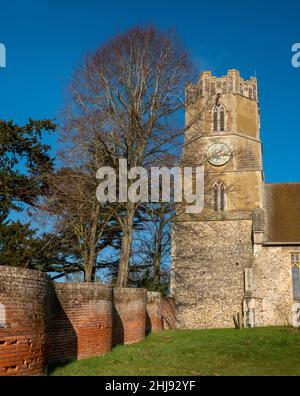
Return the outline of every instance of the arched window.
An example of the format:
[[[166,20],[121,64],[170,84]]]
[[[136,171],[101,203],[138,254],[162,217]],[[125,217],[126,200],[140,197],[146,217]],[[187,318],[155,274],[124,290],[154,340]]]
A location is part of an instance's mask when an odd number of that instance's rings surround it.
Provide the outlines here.
[[[220,186],[220,210],[223,211],[225,210],[225,187],[223,183]]]
[[[291,253],[291,258],[292,276],[293,292],[294,300],[300,301],[300,254],[298,253]]]
[[[1,302],[0,305],[0,328],[5,328],[6,324],[6,314],[5,307]]]
[[[221,132],[225,131],[225,112],[224,107],[221,107],[220,110],[220,131],[223,131]]]
[[[224,132],[225,130],[225,107],[222,105],[216,105],[213,111],[213,128],[214,132]]]
[[[213,209],[216,211],[223,211],[225,210],[226,202],[226,192],[224,184],[221,182],[216,182],[213,188]]]
[[[213,202],[214,210],[217,211],[218,211],[218,200],[219,188],[217,184],[215,184],[214,189],[213,195],[214,193]]]
[[[214,121],[213,121],[214,123],[214,127],[213,125],[214,131],[214,132],[218,131],[218,111],[215,109],[213,113]]]

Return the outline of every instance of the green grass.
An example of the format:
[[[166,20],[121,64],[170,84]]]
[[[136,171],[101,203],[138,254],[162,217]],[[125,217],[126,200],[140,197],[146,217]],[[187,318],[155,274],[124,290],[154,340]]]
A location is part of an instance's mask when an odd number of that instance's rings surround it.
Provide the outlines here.
[[[200,330],[186,330],[166,331],[149,335],[143,342],[127,346],[118,346],[110,353],[101,357],[91,358],[49,369],[49,375],[57,376],[96,375],[118,376],[125,375],[149,376],[164,375],[294,375],[300,375],[300,332],[288,328],[270,327],[238,330],[232,329]]]

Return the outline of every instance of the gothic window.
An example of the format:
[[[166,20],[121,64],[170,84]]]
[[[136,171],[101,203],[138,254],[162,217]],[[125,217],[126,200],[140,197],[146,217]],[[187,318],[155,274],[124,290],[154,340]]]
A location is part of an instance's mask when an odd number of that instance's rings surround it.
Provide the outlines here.
[[[217,211],[218,211],[218,202],[219,188],[217,184],[215,184],[214,189],[213,195],[214,193],[213,202],[214,210]]]
[[[220,111],[220,131],[224,131],[225,129],[225,115],[224,108],[221,108]]]
[[[216,211],[224,211],[226,202],[225,203],[226,197],[226,193],[224,184],[221,182],[219,182],[215,184],[213,188],[213,209]]]
[[[221,184],[220,189],[220,210],[223,211],[225,210],[225,188],[223,184]]]
[[[218,131],[218,113],[215,109],[214,114],[214,130],[215,132]]]
[[[291,260],[292,274],[292,278],[293,292],[294,300],[300,300],[300,263],[299,261],[300,253],[291,253]]]
[[[0,329],[3,328],[5,328],[6,324],[6,316],[5,307],[1,302],[0,304]]]
[[[213,128],[214,132],[224,132],[225,130],[225,109],[223,105],[219,105],[215,107],[213,113]]]

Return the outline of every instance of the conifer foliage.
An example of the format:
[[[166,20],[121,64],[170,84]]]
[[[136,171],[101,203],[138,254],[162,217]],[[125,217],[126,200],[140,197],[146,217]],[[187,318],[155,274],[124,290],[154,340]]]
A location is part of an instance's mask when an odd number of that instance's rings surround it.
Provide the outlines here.
[[[40,247],[40,239],[35,236],[35,232],[26,224],[17,220],[13,220],[16,216],[11,216],[17,213],[23,211],[26,207],[34,205],[47,190],[47,173],[51,171],[53,167],[53,160],[49,154],[49,146],[42,142],[42,134],[46,132],[52,133],[55,130],[56,126],[51,120],[34,120],[30,119],[25,125],[20,126],[11,121],[6,121],[0,120],[0,265],[10,265],[30,267],[34,267],[33,259]]]

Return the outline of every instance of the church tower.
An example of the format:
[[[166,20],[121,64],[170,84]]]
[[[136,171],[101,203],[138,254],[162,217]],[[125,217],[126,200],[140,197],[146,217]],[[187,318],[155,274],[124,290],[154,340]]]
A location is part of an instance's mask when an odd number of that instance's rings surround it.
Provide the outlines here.
[[[172,282],[171,289],[176,302],[177,319],[179,327],[194,328],[233,327],[233,316],[239,314],[244,321],[249,320],[243,308],[247,299],[247,277],[253,265],[253,238],[259,238],[260,232],[253,232],[253,219],[261,216],[263,205],[263,187],[262,150],[260,138],[260,120],[258,100],[257,80],[253,77],[245,81],[236,70],[229,70],[226,76],[216,77],[209,72],[202,72],[198,83],[187,85],[186,102],[186,125],[191,125],[186,132],[181,166],[204,166],[205,177],[204,194],[204,210],[200,213],[179,213],[174,229],[172,249]]]

